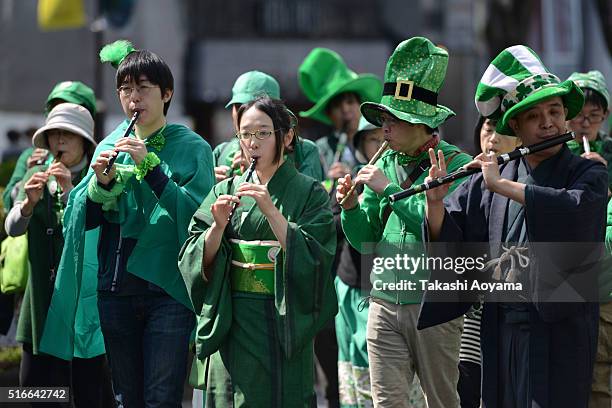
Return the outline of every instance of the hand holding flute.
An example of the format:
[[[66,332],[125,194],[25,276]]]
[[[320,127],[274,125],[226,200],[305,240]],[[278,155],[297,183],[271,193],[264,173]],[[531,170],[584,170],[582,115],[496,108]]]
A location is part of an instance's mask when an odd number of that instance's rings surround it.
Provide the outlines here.
[[[127,128],[123,136],[124,138],[129,136],[140,115],[140,111],[135,111]],[[112,169],[117,156],[116,154],[115,156],[111,157],[106,167],[103,172],[104,177],[105,176],[109,176],[110,173]]]
[[[349,174],[338,179],[338,185],[336,195],[337,200],[344,209],[354,208],[357,203],[357,197],[353,194],[357,184],[367,184],[371,189],[380,194],[388,184],[390,182],[380,169],[374,166],[375,162],[382,156],[389,143],[385,141],[370,160],[367,165],[360,170],[353,183]]]

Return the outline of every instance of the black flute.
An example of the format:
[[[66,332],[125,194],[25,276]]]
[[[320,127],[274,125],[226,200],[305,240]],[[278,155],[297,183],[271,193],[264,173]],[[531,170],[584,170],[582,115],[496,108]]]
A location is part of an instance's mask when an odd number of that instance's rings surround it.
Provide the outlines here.
[[[389,196],[389,201],[394,202],[409,197],[413,195],[439,186],[476,173],[482,170],[479,168],[466,168],[462,167],[456,171],[445,176],[439,177],[427,183],[420,184]],[[515,160],[530,154],[535,153],[572,140],[575,136],[573,132],[569,132],[542,142],[528,146],[520,147],[509,153],[503,154],[497,157],[497,164],[501,165],[510,161]]]
[[[140,111],[135,111],[129,124],[123,136],[124,137],[128,137],[140,115]],[[112,169],[112,168],[117,157],[117,155],[110,159],[106,167],[103,172],[103,175],[108,176],[108,175]]]
[[[250,183],[251,178],[256,166],[257,158],[253,157],[249,166],[246,173],[246,177],[245,181]],[[232,208],[229,215],[226,221],[230,221],[238,205],[238,203],[234,202],[232,206]]]

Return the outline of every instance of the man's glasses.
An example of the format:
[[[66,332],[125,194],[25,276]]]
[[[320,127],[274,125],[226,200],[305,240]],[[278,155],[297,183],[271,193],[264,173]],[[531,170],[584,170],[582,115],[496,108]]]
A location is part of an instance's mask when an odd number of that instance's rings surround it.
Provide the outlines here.
[[[236,137],[240,140],[248,140],[252,138],[254,136],[255,138],[259,140],[263,140],[271,136],[271,135],[277,131],[277,130],[272,131],[268,130],[258,130],[254,132],[250,132],[244,131],[236,133]]]
[[[584,115],[581,113],[578,114],[571,120],[580,123],[582,123],[585,119],[589,121],[590,124],[598,124],[604,121],[605,116],[600,114],[594,114]]]
[[[148,95],[151,90],[158,87],[158,85],[148,85],[136,85],[135,87],[124,85],[118,88],[117,91],[121,97],[130,97],[133,93],[135,89],[139,95],[144,96]]]

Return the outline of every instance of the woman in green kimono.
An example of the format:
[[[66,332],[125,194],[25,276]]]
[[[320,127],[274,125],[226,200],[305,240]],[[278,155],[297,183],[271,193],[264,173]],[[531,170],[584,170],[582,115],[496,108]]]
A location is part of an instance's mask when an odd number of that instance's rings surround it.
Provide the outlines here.
[[[200,313],[196,338],[196,355],[206,370],[198,385],[206,389],[206,406],[308,407],[316,405],[313,383],[313,339],[317,331],[337,313],[337,304],[330,267],[336,247],[335,229],[328,196],[318,181],[298,173],[291,161],[284,161],[284,153],[294,147],[295,134],[288,111],[282,102],[265,96],[243,105],[238,112],[238,138],[249,160],[257,159],[252,182],[246,180],[247,174],[224,180],[216,185],[195,214],[190,227],[190,235],[179,255],[179,266],[186,281],[195,310]]]

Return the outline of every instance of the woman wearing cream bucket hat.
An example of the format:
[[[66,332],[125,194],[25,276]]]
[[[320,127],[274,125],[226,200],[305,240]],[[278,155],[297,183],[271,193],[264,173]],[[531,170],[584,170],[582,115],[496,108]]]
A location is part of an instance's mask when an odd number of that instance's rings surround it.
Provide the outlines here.
[[[44,164],[33,166],[25,175],[14,205],[6,218],[5,227],[9,235],[16,236],[27,234],[29,252],[30,272],[22,304],[17,331],[17,340],[23,344],[23,353],[20,376],[20,386],[66,386],[71,388],[76,406],[91,407],[102,406],[104,383],[110,384],[101,336],[79,337],[72,362],[45,353],[42,345],[46,340],[59,341],[57,336],[44,336],[43,332],[54,329],[47,319],[52,299],[61,295],[60,289],[55,290],[55,280],[64,242],[62,233],[64,208],[70,191],[81,180],[88,170],[90,158],[96,143],[93,137],[94,122],[90,113],[85,107],[72,103],[63,103],[50,110],[45,125],[36,131],[32,141],[34,146],[49,150],[51,154]],[[75,327],[91,324],[92,316],[97,316],[94,303],[82,302],[81,306],[83,313],[78,313]]]

